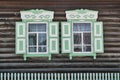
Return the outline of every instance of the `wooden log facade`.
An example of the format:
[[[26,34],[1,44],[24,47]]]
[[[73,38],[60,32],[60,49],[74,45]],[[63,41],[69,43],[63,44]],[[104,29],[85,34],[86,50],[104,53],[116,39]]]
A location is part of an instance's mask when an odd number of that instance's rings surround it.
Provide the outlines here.
[[[109,71],[116,72],[120,72],[120,1],[118,0],[70,0],[1,0],[0,3],[0,72],[4,71],[19,72],[67,72],[105,72]],[[42,9],[55,11],[54,20],[55,21],[66,21],[65,12],[67,10],[82,9],[80,8],[99,11],[99,14],[98,21],[103,21],[104,31],[104,42],[105,52],[102,54],[97,54],[97,59],[95,60],[91,57],[75,57],[74,56],[72,60],[69,60],[69,58],[68,54],[62,54],[52,55],[52,60],[50,61],[46,58],[40,58],[42,57],[34,58],[28,58],[25,62],[22,55],[16,55],[15,52],[15,22],[17,21],[21,21],[20,12],[21,10],[38,9]]]

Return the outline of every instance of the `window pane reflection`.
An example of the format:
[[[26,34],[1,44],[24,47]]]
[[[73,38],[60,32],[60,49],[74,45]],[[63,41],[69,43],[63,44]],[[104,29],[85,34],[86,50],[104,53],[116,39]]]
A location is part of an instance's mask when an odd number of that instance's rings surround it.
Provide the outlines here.
[[[85,51],[83,52],[90,52],[91,50],[91,46],[84,46],[83,50]]]
[[[73,23],[73,27],[74,25],[73,30],[74,31],[91,31],[90,23]]]
[[[39,47],[38,50],[40,52],[46,52],[46,47]]]
[[[80,46],[74,46],[74,52],[82,52],[82,47]]]
[[[44,24],[29,24],[29,32],[46,32],[46,24],[42,23]]]
[[[74,33],[74,44],[81,44],[81,33]]]
[[[29,52],[36,52],[36,47],[29,47]]]
[[[38,44],[41,45],[46,45],[46,33],[41,33],[43,34],[39,34],[38,37]]]
[[[33,52],[31,53],[35,52],[33,53],[47,52],[47,32],[46,27],[47,29],[47,24],[45,23],[29,23],[28,28],[28,52]]]
[[[91,33],[85,33],[84,32],[83,37],[84,44],[91,44]]]
[[[36,45],[36,38],[37,40],[36,34],[29,34],[29,39],[28,39],[29,41],[29,45]]]
[[[73,42],[74,40],[73,44],[74,42],[74,52],[91,52],[91,23],[73,23],[73,39],[74,37]]]

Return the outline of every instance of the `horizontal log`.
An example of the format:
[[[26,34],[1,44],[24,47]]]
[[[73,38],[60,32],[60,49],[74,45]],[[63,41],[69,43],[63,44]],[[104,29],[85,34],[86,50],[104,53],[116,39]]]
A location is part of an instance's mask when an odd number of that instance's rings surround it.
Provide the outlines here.
[[[105,36],[104,40],[105,42],[109,41],[107,42],[112,41],[116,42],[114,41],[116,41],[120,43],[119,40],[120,42],[120,38],[108,37],[106,38]],[[116,44],[116,43],[115,42],[115,44]]]
[[[109,67],[107,68],[119,66],[120,64],[119,62],[95,62],[97,63],[93,62],[89,63],[91,62],[62,62],[64,63],[60,62],[51,62],[47,63],[41,62],[35,63],[37,62],[31,63],[33,62],[26,63],[28,62],[24,63],[26,62],[23,63],[19,62],[20,63],[16,62],[17,63],[13,62],[15,63],[0,63],[0,68],[5,68],[3,67],[12,68],[22,68],[20,67],[25,68],[49,68],[47,67],[52,68],[62,68],[60,67],[65,68],[70,68],[71,67],[78,68],[82,67],[80,68],[85,67]]]
[[[1,72],[17,72],[15,73],[22,72],[33,72],[31,73],[36,72],[43,72],[41,73],[48,72],[46,73],[50,72],[48,73],[53,72],[58,72],[56,73],[61,72],[67,73],[69,72],[73,73],[76,72],[80,73],[78,72],[92,72],[90,73],[95,72],[106,72],[104,73],[109,72],[120,72],[120,68],[109,68],[105,67],[107,68],[26,68],[28,69],[24,68],[20,68],[16,69],[15,68],[7,69],[8,68],[4,69],[6,68],[2,69],[4,68],[0,69]]]
[[[46,1],[39,1],[39,2],[38,1],[26,1],[25,3],[24,1],[8,1],[8,2],[7,1],[0,1],[0,4],[2,4],[3,7],[5,4],[6,6],[15,6],[15,5],[18,6],[18,5],[20,6],[22,4],[22,6],[25,6],[26,5],[27,6],[27,5],[79,5],[79,6],[82,6],[83,3],[84,5],[90,5],[93,6],[93,5],[90,4],[93,4],[97,6],[99,6],[99,5],[109,6],[110,5],[109,3],[110,3],[110,1],[109,2],[106,2],[105,1],[103,2],[102,0],[101,2],[97,1],[95,2],[95,1],[93,2],[92,1],[89,1],[87,0],[87,1],[59,1],[59,0],[58,1],[47,1],[47,2]],[[119,3],[119,2],[116,2],[114,1],[114,2],[111,2],[112,4],[111,5],[116,4],[117,5],[120,5],[116,3]],[[109,4],[109,5],[105,5],[106,3]],[[111,6],[111,7],[114,7],[114,6]],[[81,5],[79,5],[80,3]]]
[[[9,52],[15,52],[15,48],[9,48],[11,47],[7,48],[0,48],[0,53]]]
[[[5,53],[0,53],[0,59],[3,58],[7,57],[7,58],[20,57],[21,57],[21,56],[14,53],[9,53],[3,54]]]
[[[9,38],[5,37],[7,38],[0,38],[0,42],[15,42],[15,38]]]
[[[117,57],[112,58],[112,57],[107,58],[101,57],[102,58],[97,57],[97,58],[95,61],[92,57],[90,58],[84,58],[86,57],[82,58],[74,57],[73,58],[71,61],[69,59],[70,58],[55,58],[53,57],[51,61],[49,61],[49,62],[67,62],[69,61],[72,62],[89,62],[90,63],[94,61],[95,62],[99,62],[97,63],[102,62],[118,62],[119,63],[120,62],[120,58],[115,58]],[[22,62],[27,62],[23,60],[25,59],[18,57],[20,58],[6,58],[8,57],[0,59],[0,62],[4,63],[8,62],[12,63],[13,62],[19,62],[17,63]],[[33,60],[27,59],[27,61],[31,63],[32,62],[48,62],[47,58],[46,60],[44,59],[39,59],[33,58],[35,59],[31,58]],[[39,58],[40,58],[40,57],[39,56]]]

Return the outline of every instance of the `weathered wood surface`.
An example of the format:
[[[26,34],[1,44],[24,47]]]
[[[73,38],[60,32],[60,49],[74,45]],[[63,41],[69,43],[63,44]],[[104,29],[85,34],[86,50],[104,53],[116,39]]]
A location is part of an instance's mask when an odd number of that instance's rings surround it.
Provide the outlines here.
[[[61,71],[59,70],[64,71],[91,71],[89,70],[96,71],[120,71],[120,1],[118,0],[98,0],[96,3],[96,0],[93,0],[88,2],[88,0],[51,0],[53,1],[45,0],[39,0],[41,1],[35,0],[25,0],[27,1],[21,0],[10,0],[12,1],[6,0],[1,0],[0,3],[0,70],[5,69],[12,69],[11,72],[13,69],[24,70],[28,70],[51,71]],[[68,54],[65,54],[53,55],[51,62],[50,60],[49,62],[47,58],[28,58],[27,61],[23,61],[23,59],[22,55],[16,55],[15,52],[15,22],[17,21],[21,21],[20,14],[19,10],[38,9],[44,9],[51,10],[55,11],[55,16],[54,21],[66,21],[65,14],[64,10],[80,9],[82,8],[94,10],[98,10],[99,12],[99,16],[98,21],[103,21],[104,23],[104,39],[105,53],[97,55],[97,59],[95,60],[94,61],[92,57],[73,57],[73,60],[69,60],[69,58]]]

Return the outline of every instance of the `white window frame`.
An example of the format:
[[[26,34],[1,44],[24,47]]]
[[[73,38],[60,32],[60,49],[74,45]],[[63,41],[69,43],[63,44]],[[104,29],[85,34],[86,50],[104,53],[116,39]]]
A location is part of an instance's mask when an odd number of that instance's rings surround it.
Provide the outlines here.
[[[74,21],[76,22],[72,22],[72,43],[73,47],[72,45],[73,49],[72,47],[72,52],[81,54],[86,53],[92,53],[93,51],[93,44],[92,46],[93,42],[93,40],[92,33],[93,35],[92,26],[92,22],[86,21],[78,21],[80,22]],[[74,49],[75,44],[74,43],[74,38],[73,25],[75,23],[90,23],[91,31],[90,30],[89,32],[91,32],[91,51],[89,52],[83,52],[83,34],[82,37],[82,46],[81,44],[82,48],[82,52],[75,52]],[[78,33],[82,33],[84,32],[80,32]],[[74,32],[77,33],[79,32]],[[88,31],[85,31],[87,32],[88,32]]]
[[[27,22],[27,53],[30,54],[47,54],[48,52],[48,23],[46,22]],[[36,48],[37,46],[37,52],[29,52],[29,45],[28,34],[30,33],[46,33],[46,41],[47,39],[46,48],[46,52],[38,52],[38,50],[39,46],[37,45]],[[46,32],[28,32],[29,28],[29,24],[42,24],[42,23],[46,24]],[[37,44],[38,44],[38,35],[37,37]]]

